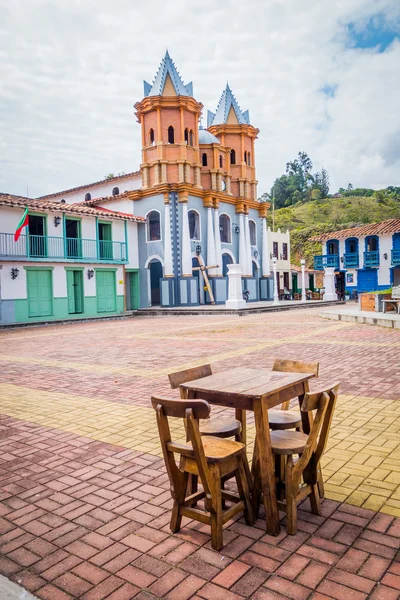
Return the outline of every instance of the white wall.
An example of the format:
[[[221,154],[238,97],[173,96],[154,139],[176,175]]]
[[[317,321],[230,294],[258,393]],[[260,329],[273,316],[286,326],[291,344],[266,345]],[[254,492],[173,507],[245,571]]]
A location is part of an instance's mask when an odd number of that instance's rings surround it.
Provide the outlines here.
[[[281,272],[285,271],[290,273],[290,236],[289,232],[283,232],[279,229],[275,232],[269,231],[268,233],[269,243],[268,241],[270,255],[273,254],[273,242],[278,242],[278,251],[277,270]],[[288,246],[288,259],[286,260],[281,259],[280,257],[283,253],[283,243],[286,243]]]
[[[379,236],[380,267],[378,271],[378,285],[385,285],[390,286],[390,275],[391,261],[392,239],[392,234],[388,235],[383,235]],[[387,254],[387,259],[383,258],[385,253]]]
[[[64,198],[68,204],[79,202],[83,202],[87,193],[91,193],[91,199],[107,197],[112,196],[112,191],[114,187],[118,187],[120,193],[141,188],[142,184],[142,177],[141,174],[125,178],[110,182],[106,181],[96,185],[89,185],[79,190],[68,192],[61,192],[46,199],[53,201],[59,201]]]

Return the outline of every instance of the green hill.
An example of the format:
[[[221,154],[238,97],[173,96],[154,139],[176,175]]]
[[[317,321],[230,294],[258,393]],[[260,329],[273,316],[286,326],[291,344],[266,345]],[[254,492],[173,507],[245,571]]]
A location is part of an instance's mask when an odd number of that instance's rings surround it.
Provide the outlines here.
[[[317,234],[381,221],[392,218],[400,218],[400,201],[386,195],[377,193],[373,196],[349,196],[337,198],[324,198],[312,200],[308,202],[299,202],[290,206],[275,210],[275,230],[279,228],[283,231],[289,229],[291,233],[291,259],[293,264],[300,264],[300,259],[305,257],[308,268],[313,266],[313,255],[321,253],[321,244],[308,242],[309,238]],[[272,210],[269,211],[268,224],[272,227]]]

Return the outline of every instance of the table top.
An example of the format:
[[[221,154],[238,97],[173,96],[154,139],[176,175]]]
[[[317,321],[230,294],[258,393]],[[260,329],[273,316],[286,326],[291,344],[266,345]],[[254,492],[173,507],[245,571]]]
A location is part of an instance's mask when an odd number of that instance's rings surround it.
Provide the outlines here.
[[[181,384],[182,389],[203,393],[238,397],[243,396],[249,399],[253,400],[275,394],[315,377],[313,373],[301,373],[272,371],[265,369],[256,369],[244,367],[237,367],[199,379]]]

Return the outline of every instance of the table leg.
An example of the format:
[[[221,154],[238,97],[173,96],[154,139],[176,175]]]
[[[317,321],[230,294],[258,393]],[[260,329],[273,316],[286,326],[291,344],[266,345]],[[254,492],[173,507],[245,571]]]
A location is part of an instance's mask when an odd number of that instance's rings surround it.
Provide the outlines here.
[[[241,435],[241,439],[242,443],[246,445],[246,435],[247,431],[246,420],[246,411],[241,409],[236,408],[235,411],[235,418],[240,421],[242,426]]]
[[[274,468],[274,460],[272,452],[267,408],[262,399],[254,401],[254,411],[255,417],[256,437],[258,448],[257,452],[263,497],[266,519],[266,532],[276,537],[280,532],[279,514],[277,502],[275,481]]]

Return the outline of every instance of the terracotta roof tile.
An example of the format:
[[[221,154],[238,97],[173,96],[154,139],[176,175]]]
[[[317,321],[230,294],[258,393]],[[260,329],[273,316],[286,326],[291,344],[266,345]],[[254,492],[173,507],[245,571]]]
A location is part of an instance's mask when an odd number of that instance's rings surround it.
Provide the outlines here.
[[[350,228],[321,234],[310,238],[310,241],[318,241],[323,242],[332,239],[344,239],[350,237],[359,237],[371,235],[390,234],[400,232],[400,219],[390,219],[379,223],[370,224],[358,227]]]
[[[53,197],[58,196],[62,194],[67,194],[92,187],[100,184],[116,182],[124,180],[141,174],[141,170],[114,177],[109,179],[105,179],[91,183],[60,191],[50,194],[42,196],[38,198],[39,200]]]
[[[39,199],[33,199],[0,193],[0,206],[7,206],[24,208],[27,206],[33,209],[43,210],[47,210],[51,212],[62,212],[68,214],[78,214],[92,216],[102,216],[106,213],[108,217],[112,219],[136,222],[145,222],[145,218],[136,216],[121,212],[111,210],[101,207],[86,206],[81,204],[70,204]]]

